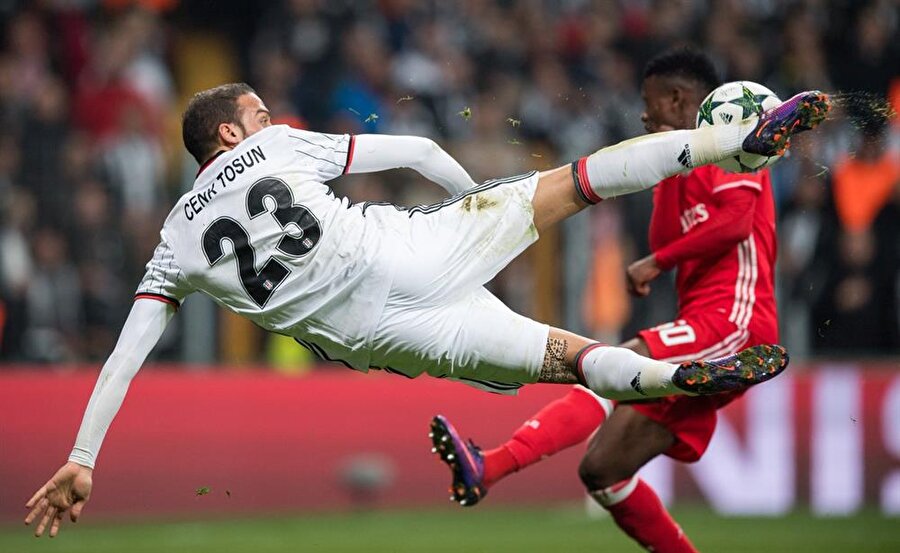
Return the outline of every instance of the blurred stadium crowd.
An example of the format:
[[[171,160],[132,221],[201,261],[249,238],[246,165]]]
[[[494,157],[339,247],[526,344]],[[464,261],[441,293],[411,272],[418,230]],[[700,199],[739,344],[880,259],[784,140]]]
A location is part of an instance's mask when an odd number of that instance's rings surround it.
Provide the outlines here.
[[[725,80],[746,79],[763,83],[785,98],[802,89],[859,90],[900,98],[900,2],[837,0],[518,0],[285,0],[266,2],[207,0],[0,0],[3,41],[0,57],[0,261],[0,360],[54,362],[102,360],[110,351],[168,209],[192,183],[196,165],[182,150],[179,127],[181,108],[194,91],[230,80],[245,80],[257,89],[277,121],[325,132],[413,134],[432,137],[460,160],[477,181],[557,166],[615,141],[642,133],[640,79],[643,64],[662,48],[686,42],[698,43],[714,57]],[[784,339],[797,355],[896,355],[900,348],[900,125],[872,120],[853,125],[844,120],[800,141],[773,173],[780,226],[780,306]],[[504,273],[492,286],[515,309],[611,342],[674,316],[672,283],[657,282],[649,299],[631,302],[624,289],[624,266],[646,252],[651,193],[607,202],[572,219]],[[303,361],[275,346],[254,327],[217,312],[210,302],[191,297],[177,328],[159,354],[168,359],[213,362]],[[378,176],[358,176],[335,183],[336,191],[356,201],[386,199],[405,205],[436,201],[441,190],[404,171]]]

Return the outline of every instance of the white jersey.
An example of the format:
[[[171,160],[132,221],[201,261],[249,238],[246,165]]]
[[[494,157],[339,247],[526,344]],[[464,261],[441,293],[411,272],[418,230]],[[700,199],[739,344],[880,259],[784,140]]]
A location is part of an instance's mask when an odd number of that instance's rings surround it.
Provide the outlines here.
[[[177,305],[192,291],[203,291],[219,304],[254,321],[267,330],[318,343],[326,343],[354,368],[367,369],[370,360],[365,344],[381,314],[390,285],[389,264],[380,259],[384,234],[376,218],[365,216],[362,208],[336,196],[324,183],[341,175],[353,157],[353,136],[321,134],[278,125],[264,129],[241,142],[235,149],[222,153],[201,169],[191,191],[180,198],[162,227],[160,243],[137,290],[137,297],[151,296]]]
[[[411,377],[424,373],[457,380],[494,392],[509,393],[538,378],[550,328],[514,313],[481,286],[536,239],[531,202],[539,178],[536,173],[473,185],[464,169],[430,140],[413,137],[326,135],[277,126],[260,131],[203,166],[191,192],[181,197],[164,224],[159,244],[136,295],[177,305],[191,292],[203,291],[221,305],[248,318],[268,330],[292,336],[322,358],[343,361],[354,369],[377,368]],[[155,301],[136,301],[91,396],[70,460],[92,468],[104,437],[135,374],[164,331],[174,312]],[[456,194],[437,204],[404,209],[389,205],[352,205],[345,199],[338,199],[324,183],[345,172],[353,160],[353,172],[367,172],[405,166],[414,168]]]

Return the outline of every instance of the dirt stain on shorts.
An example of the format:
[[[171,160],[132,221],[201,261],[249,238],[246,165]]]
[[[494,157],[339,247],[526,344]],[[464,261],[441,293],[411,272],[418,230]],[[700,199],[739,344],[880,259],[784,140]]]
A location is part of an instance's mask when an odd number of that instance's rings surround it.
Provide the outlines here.
[[[496,200],[477,194],[466,196],[461,205],[462,209],[467,212],[487,210],[498,205]]]

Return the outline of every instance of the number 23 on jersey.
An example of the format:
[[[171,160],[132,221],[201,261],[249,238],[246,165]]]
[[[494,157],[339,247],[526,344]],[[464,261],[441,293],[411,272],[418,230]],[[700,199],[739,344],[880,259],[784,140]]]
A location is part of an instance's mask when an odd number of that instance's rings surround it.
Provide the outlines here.
[[[204,232],[202,238],[202,248],[210,267],[216,265],[224,257],[223,240],[231,241],[238,268],[238,275],[244,289],[250,298],[262,309],[274,292],[290,273],[290,269],[275,257],[269,256],[260,270],[256,270],[256,250],[246,229],[236,220],[230,217],[223,216],[214,220]],[[284,233],[275,248],[289,258],[301,258],[313,250],[321,237],[321,227],[319,222],[305,206],[294,203],[293,193],[288,185],[278,178],[266,177],[255,182],[249,189],[246,196],[246,208],[251,220],[268,213],[275,219]],[[275,201],[275,209],[270,213],[264,204],[267,196]]]

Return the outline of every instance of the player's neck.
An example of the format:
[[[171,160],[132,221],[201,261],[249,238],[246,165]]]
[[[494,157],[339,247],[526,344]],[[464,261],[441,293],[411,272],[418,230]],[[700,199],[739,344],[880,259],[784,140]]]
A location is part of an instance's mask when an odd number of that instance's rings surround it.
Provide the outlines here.
[[[198,176],[210,165],[221,155],[232,149],[223,146],[210,156],[207,160],[203,162],[198,170],[197,175]]]

